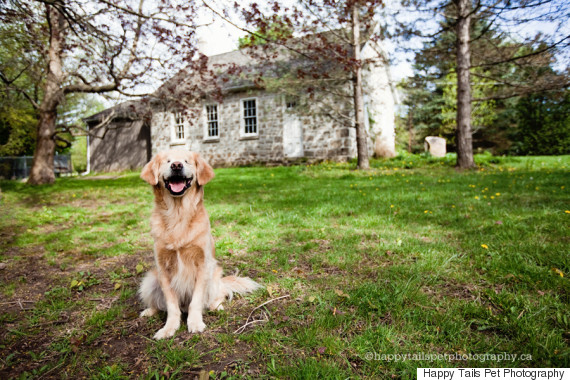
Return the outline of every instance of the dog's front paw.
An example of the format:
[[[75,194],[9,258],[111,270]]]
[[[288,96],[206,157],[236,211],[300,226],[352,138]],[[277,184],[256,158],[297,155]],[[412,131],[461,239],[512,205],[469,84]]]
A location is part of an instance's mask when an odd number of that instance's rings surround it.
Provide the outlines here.
[[[151,308],[147,308],[140,313],[140,317],[150,317],[156,314],[157,313],[157,309]]]
[[[196,333],[203,332],[206,326],[201,317],[199,318],[195,317],[195,318],[188,317],[188,331],[191,333]]]
[[[171,337],[174,336],[175,332],[177,331],[178,327],[175,327],[165,326],[157,332],[154,336],[154,339],[158,340]]]

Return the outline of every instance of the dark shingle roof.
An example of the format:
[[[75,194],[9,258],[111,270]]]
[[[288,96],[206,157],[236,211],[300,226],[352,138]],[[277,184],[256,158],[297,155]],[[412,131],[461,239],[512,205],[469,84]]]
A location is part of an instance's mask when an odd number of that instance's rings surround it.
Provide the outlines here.
[[[131,121],[134,120],[139,120],[144,117],[146,110],[148,110],[148,100],[129,100],[109,108],[83,119],[84,122],[91,126],[98,124],[106,119]]]
[[[224,93],[248,90],[254,88],[262,88],[264,84],[261,78],[281,78],[290,73],[294,73],[300,70],[332,74],[336,71],[343,70],[332,60],[324,60],[317,63],[303,55],[281,46],[273,49],[265,50],[258,47],[251,47],[211,56],[194,61],[165,82],[147,99],[125,102],[84,119],[87,123],[99,122],[111,112],[116,112],[115,119],[140,119],[149,109],[150,105],[157,106],[162,105],[167,107],[171,104],[180,104],[183,98],[198,99],[211,96],[216,92]],[[336,39],[346,37],[347,30],[341,30],[324,33],[313,39],[317,41],[324,36],[328,39]],[[288,42],[293,46],[302,42],[301,38],[293,38]],[[343,42],[345,51],[350,54],[350,46]],[[364,40],[368,40],[371,33],[367,33]]]

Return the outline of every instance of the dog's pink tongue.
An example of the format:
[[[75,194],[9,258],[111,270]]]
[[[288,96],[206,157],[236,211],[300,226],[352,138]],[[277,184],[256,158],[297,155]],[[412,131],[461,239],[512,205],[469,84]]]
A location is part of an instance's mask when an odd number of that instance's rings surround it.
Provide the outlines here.
[[[176,193],[180,192],[184,189],[185,185],[185,183],[183,182],[171,182],[170,185],[171,190]]]

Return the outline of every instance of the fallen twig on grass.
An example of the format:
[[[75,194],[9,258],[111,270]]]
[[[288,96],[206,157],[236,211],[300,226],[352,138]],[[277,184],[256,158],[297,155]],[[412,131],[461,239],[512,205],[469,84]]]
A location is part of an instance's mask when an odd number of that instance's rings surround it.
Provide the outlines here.
[[[23,304],[26,303],[34,303],[37,301],[30,301],[18,299],[15,301],[13,301],[0,303],[0,305],[17,305],[24,311],[33,309],[33,307],[29,308],[24,307]]]
[[[265,318],[261,319],[253,320],[250,323],[250,319],[255,311],[268,304],[274,301],[290,297],[290,295],[285,295],[280,297],[279,297],[269,300],[258,306],[253,309],[248,316],[247,320],[246,318],[246,323],[233,332],[235,333],[233,334],[239,334],[243,332],[247,327],[248,326],[257,323],[263,322],[267,322],[269,319],[266,312],[265,314],[264,312]]]
[[[115,301],[117,301],[119,297],[113,297],[111,298],[89,298],[89,301],[97,302],[101,302],[100,303],[96,308],[98,310],[103,309],[107,309],[111,308],[111,307]]]
[[[234,334],[239,334],[243,332],[247,327],[248,326],[257,323],[267,322],[269,319],[266,313],[264,313],[265,317],[266,318],[254,320],[248,322],[239,328],[235,331],[234,330]]]
[[[30,301],[18,299],[17,301],[13,301],[5,302],[0,303],[0,305],[13,305],[21,303],[34,303],[37,301]]]

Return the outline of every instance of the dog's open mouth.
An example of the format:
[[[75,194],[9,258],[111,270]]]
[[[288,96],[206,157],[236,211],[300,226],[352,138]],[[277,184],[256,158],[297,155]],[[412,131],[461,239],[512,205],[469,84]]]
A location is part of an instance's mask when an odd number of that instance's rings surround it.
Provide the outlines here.
[[[176,196],[181,195],[191,186],[192,177],[188,178],[180,176],[173,176],[168,179],[165,179],[165,187],[169,190],[171,194]]]

